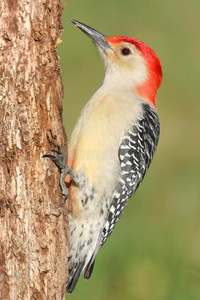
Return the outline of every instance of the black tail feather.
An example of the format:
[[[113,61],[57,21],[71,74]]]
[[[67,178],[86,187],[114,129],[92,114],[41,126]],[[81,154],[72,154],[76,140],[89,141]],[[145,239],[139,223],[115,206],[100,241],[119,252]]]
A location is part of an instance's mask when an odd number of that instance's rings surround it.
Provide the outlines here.
[[[67,293],[71,294],[75,287],[79,278],[84,267],[85,261],[84,259],[82,262],[75,264],[71,270],[70,269],[69,276],[66,286]]]
[[[93,255],[86,267],[84,274],[84,279],[87,280],[89,279],[92,274],[95,262],[95,258]]]

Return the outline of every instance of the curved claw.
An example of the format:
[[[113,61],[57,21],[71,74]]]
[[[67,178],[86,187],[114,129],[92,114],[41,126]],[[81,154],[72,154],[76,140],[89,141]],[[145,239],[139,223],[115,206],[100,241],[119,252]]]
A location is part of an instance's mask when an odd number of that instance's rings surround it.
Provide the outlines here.
[[[59,157],[64,159],[64,156],[62,152],[58,150],[51,149],[52,152],[57,153],[57,154]]]
[[[64,156],[62,152],[57,150],[51,150],[52,152],[57,153],[57,156],[46,154],[41,157],[45,158],[46,157],[51,159],[59,169],[60,171],[60,184],[62,195],[66,197],[64,198],[67,199],[68,195],[68,190],[65,183],[65,178],[67,174],[68,174],[71,169],[69,167],[65,162],[64,160]]]
[[[59,154],[56,156],[47,154],[43,155],[43,158],[46,157],[50,158],[56,165],[59,169],[61,172],[64,169],[66,169],[66,165],[67,166],[64,160],[64,156],[62,152],[57,150],[50,150],[53,152]]]
[[[58,150],[52,149],[51,148],[51,152],[57,153],[58,154],[62,154],[62,152]]]
[[[64,160],[64,156],[62,152],[58,150],[52,149],[49,151],[56,153],[57,153],[57,157],[58,157],[62,160]],[[52,159],[56,158],[56,156],[47,154],[43,155],[42,157],[48,157]]]
[[[43,158],[47,157],[52,159],[52,160],[57,157],[54,157],[56,156],[46,154],[42,156]]]

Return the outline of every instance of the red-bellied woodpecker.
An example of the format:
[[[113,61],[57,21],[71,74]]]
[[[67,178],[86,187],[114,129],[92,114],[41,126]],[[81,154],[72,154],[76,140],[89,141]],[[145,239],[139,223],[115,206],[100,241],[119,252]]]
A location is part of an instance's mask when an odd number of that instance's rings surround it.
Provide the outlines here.
[[[67,190],[62,180],[67,177],[68,189],[68,198],[70,209],[69,217],[71,254],[68,261],[69,271],[69,277],[67,283],[68,294],[72,292],[82,271],[86,271],[83,278],[88,279],[91,275],[97,253],[110,235],[121,215],[129,199],[142,181],[146,172],[149,167],[158,143],[159,133],[159,119],[156,110],[156,93],[161,83],[162,75],[160,60],[148,46],[136,39],[122,36],[108,37],[91,28],[73,19],[72,22],[94,41],[105,63],[106,69],[106,75],[102,86],[93,96],[83,110],[73,131],[69,144],[69,151],[68,166],[64,163],[62,155],[59,151],[57,157],[50,155],[45,155],[52,159],[61,170],[61,183],[63,194],[67,195]]]

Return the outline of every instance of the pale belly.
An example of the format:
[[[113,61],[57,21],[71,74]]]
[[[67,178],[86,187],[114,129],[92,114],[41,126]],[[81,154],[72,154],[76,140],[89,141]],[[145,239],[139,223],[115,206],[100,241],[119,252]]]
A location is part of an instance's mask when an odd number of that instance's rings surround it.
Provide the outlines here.
[[[117,176],[120,172],[120,168],[118,156],[118,151],[120,144],[127,129],[132,126],[132,123],[141,110],[141,102],[132,97],[132,92],[130,95],[130,100],[128,97],[124,99],[119,94],[110,96],[106,92],[106,98],[103,92],[99,91],[89,102],[84,109],[76,125],[69,143],[69,159],[74,172],[79,173],[85,173],[88,178],[90,187],[97,183],[102,191],[106,188],[113,190],[116,184]]]

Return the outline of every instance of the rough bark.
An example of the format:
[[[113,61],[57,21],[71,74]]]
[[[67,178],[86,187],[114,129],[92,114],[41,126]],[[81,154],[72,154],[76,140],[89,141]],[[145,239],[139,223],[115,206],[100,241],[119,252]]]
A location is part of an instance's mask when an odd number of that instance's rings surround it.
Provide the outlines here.
[[[42,154],[49,153],[50,149],[60,149],[66,153],[66,138],[62,122],[62,105],[63,89],[60,75],[59,62],[56,49],[58,40],[62,30],[62,7],[61,0],[0,0],[0,298],[5,300],[36,299],[64,299],[65,285],[67,274],[67,234],[66,205],[60,191],[59,182],[59,173],[54,164],[48,158],[42,158]]]

